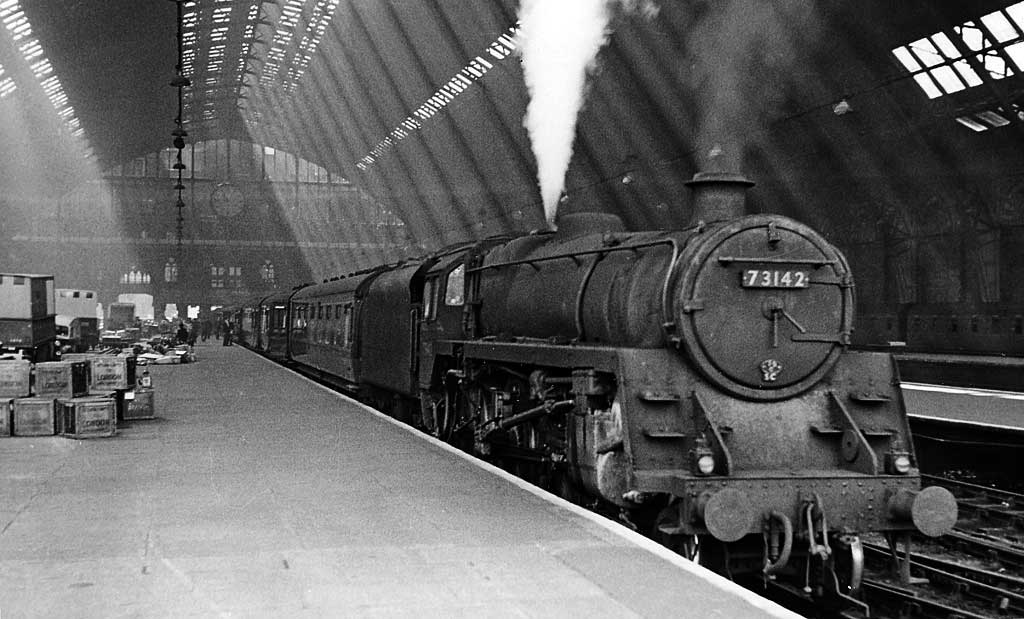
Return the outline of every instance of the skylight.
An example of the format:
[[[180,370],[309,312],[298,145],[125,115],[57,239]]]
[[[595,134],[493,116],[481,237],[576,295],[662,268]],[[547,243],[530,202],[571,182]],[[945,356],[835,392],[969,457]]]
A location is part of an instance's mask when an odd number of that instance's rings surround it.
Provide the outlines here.
[[[247,61],[250,57],[255,33],[254,22],[259,19],[260,9],[265,0],[217,0],[201,3],[190,0],[184,4],[182,73],[192,79],[193,87],[184,91],[185,117],[190,120],[213,121],[227,116],[237,103],[237,93],[242,86]]]
[[[289,93],[293,91],[319,46],[328,25],[332,19],[340,0],[288,0],[282,8],[271,46],[267,53],[260,78],[260,85],[269,85],[278,80],[282,81],[284,91]]]
[[[957,40],[952,40],[942,31],[892,50],[893,54],[912,75],[915,81],[930,100],[981,85],[986,79],[999,80],[1024,73],[1024,1],[990,13],[977,20],[968,21],[951,29]],[[972,126],[959,119],[966,126]]]
[[[11,78],[5,75],[5,72],[2,64],[0,64],[0,99],[4,98],[8,95],[16,90],[16,86]]]
[[[366,155],[360,159],[356,166],[359,170],[365,170],[384,154],[402,140],[421,128],[422,122],[428,120],[438,113],[475,82],[480,79],[494,66],[481,55],[470,60],[468,64],[429,97],[409,116],[396,127]],[[516,38],[519,34],[520,28],[518,24],[511,27],[495,41],[485,49],[485,54],[498,61],[506,59],[517,47]]]
[[[1011,104],[1009,112],[1002,107],[998,107],[990,109],[983,109],[970,114],[964,114],[957,117],[956,121],[962,125],[976,132],[983,132],[995,128],[1006,126],[1010,124],[1009,117],[1015,116],[1024,122],[1024,110],[1019,104]]]
[[[0,0],[0,20],[43,90],[67,128],[73,136],[84,139],[84,132],[52,66],[46,57],[39,42],[33,35],[31,26],[18,0]],[[5,77],[0,67],[0,99],[15,91],[15,85],[10,76]]]

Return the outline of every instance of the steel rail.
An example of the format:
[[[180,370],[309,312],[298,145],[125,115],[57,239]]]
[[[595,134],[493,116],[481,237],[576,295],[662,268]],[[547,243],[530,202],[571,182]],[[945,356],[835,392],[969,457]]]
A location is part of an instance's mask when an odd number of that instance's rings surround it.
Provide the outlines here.
[[[878,608],[880,602],[886,608],[890,608],[896,610],[896,616],[935,619],[990,619],[992,615],[975,613],[958,607],[954,607],[932,598],[920,596],[918,592],[871,579],[864,579],[861,588],[873,611]]]
[[[941,537],[931,540],[933,542],[955,551],[965,552],[971,555],[990,559],[999,563],[1002,567],[1020,570],[1024,570],[1024,549],[1011,545],[1000,539],[982,535],[959,529],[955,529]]]
[[[933,587],[941,589],[948,588],[954,597],[969,597],[995,610],[1003,612],[1012,611],[1014,616],[1024,616],[1024,594],[1017,592],[1024,589],[1024,579],[914,553],[911,557],[911,567],[917,574],[925,577]],[[891,554],[885,546],[868,543],[863,543],[864,548],[868,553],[873,563],[882,562],[891,559]]]

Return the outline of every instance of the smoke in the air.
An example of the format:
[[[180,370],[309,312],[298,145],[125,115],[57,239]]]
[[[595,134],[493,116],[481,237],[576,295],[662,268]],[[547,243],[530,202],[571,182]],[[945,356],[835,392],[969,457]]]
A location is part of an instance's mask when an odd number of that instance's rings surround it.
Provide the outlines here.
[[[519,49],[530,100],[524,120],[538,166],[538,181],[547,221],[553,228],[558,204],[571,158],[578,114],[583,105],[588,75],[594,70],[598,53],[610,36],[609,25],[613,10],[617,7],[652,18],[658,11],[652,0],[522,0],[519,15],[520,26]]]

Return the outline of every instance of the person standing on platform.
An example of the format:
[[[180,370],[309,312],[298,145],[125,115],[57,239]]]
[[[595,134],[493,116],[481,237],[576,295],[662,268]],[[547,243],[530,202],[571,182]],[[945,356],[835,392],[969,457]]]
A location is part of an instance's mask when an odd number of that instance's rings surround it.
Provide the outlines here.
[[[188,330],[185,325],[184,322],[180,322],[176,334],[176,342],[179,344],[186,344],[189,338],[189,334]]]
[[[230,320],[225,320],[223,326],[223,346],[231,346],[232,344],[233,329],[234,325]]]

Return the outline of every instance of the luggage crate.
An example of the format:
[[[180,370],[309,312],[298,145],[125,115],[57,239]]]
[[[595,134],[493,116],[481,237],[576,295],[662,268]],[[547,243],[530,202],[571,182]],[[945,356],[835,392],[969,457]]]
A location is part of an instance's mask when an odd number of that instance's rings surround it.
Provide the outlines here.
[[[55,400],[51,398],[34,397],[30,398],[17,398],[13,400],[13,409],[11,425],[12,436],[51,436],[57,434],[56,411]]]
[[[57,400],[58,422],[61,434],[67,437],[81,439],[107,437],[114,436],[116,432],[116,424],[115,403],[113,399],[97,397],[86,397],[82,398],[63,399]]]
[[[87,362],[80,361],[72,362],[62,362],[36,363],[35,368],[35,377],[33,392],[36,397],[71,398],[79,397],[88,395],[88,369]]]
[[[14,398],[29,397],[31,393],[31,363],[26,360],[11,360],[7,361],[0,361],[0,398]]]
[[[133,397],[129,398],[127,393],[125,399],[126,403],[124,417],[126,421],[151,419],[155,419],[155,393],[154,389],[138,388],[132,393]]]
[[[89,359],[91,375],[90,390],[104,392],[129,389],[133,387],[135,382],[135,357],[129,357],[106,355],[95,355]]]

